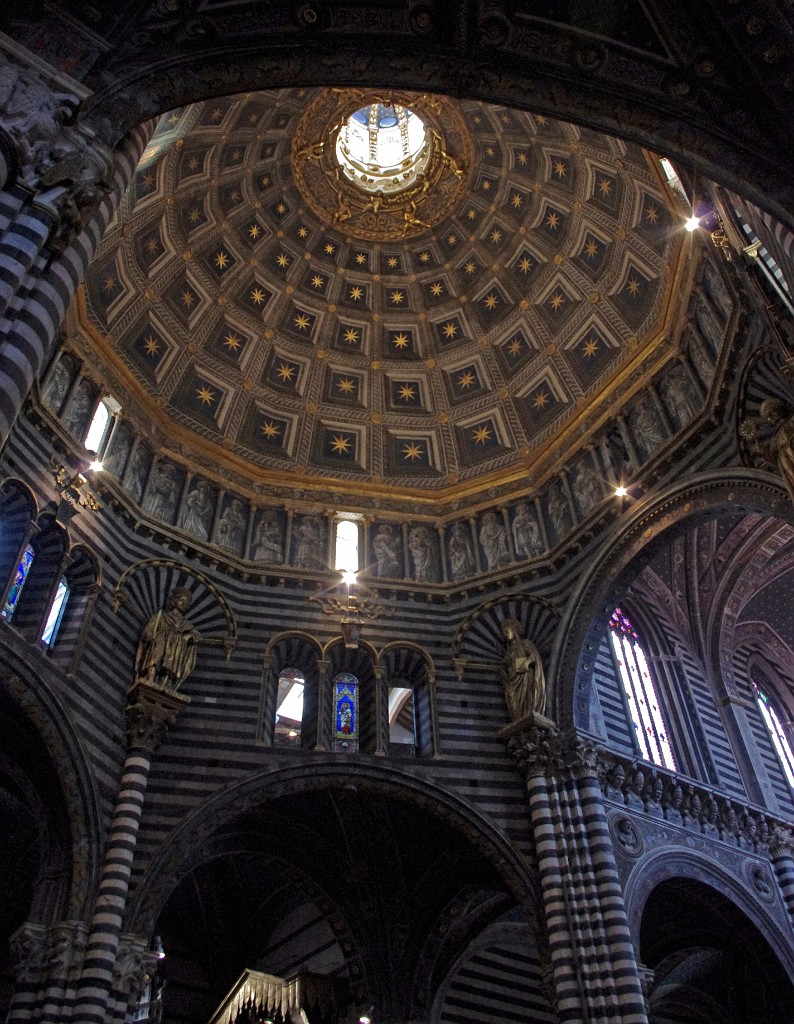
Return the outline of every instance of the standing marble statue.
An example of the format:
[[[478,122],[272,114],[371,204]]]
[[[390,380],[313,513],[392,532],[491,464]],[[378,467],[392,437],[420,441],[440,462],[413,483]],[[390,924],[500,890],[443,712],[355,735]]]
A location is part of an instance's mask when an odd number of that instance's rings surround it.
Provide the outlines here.
[[[779,398],[769,397],[760,404],[760,414],[771,426],[774,432],[766,444],[756,442],[756,449],[762,457],[771,462],[775,461],[790,496],[790,500],[794,505],[794,410]]]
[[[512,719],[516,722],[532,713],[544,715],[546,701],[545,676],[539,652],[532,642],[520,637],[520,624],[514,619],[507,619],[502,626],[502,636],[506,644],[500,672],[508,709]]]
[[[169,596],[165,608],[157,611],[146,624],[140,636],[135,661],[134,678],[136,683],[143,682],[162,689],[177,691],[181,684],[194,669],[200,635],[185,615],[191,601],[191,594],[185,587],[176,587]]]

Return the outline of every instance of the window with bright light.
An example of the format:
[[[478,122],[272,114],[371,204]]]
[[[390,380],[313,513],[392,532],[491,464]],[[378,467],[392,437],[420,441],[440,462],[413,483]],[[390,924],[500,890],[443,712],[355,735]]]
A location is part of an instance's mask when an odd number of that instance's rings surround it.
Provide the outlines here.
[[[101,458],[108,436],[112,416],[117,414],[121,411],[121,407],[117,401],[110,396],[106,396],[98,403],[85,437],[83,444],[86,450],[96,453]]]
[[[758,706],[790,786],[794,787],[794,755],[783,727],[775,708],[765,693],[753,682],[752,685]]]
[[[298,669],[286,668],[279,674],[274,737],[274,744],[278,746],[300,747],[300,741],[303,715],[305,679]]]
[[[336,144],[336,156],[345,175],[360,188],[370,193],[392,193],[401,191],[413,184],[428,164],[431,151],[423,121],[411,110],[398,104],[386,104],[376,101],[356,111],[348,117],[340,129]]]
[[[676,765],[658,698],[645,654],[636,631],[628,617],[617,607],[610,620],[609,629],[611,644],[623,687],[638,746],[643,759],[675,771]]]
[[[414,749],[416,740],[415,731],[414,695],[412,689],[405,687],[390,687],[388,695],[389,729],[389,743],[394,746]]]
[[[27,543],[16,569],[14,579],[10,589],[1,613],[2,617],[10,621],[17,607],[22,591],[31,569],[34,557],[34,548]]]
[[[65,610],[69,595],[69,586],[65,577],[61,577],[54,599],[50,608],[41,638],[42,644],[51,649],[55,643]]]
[[[335,570],[343,572],[358,573],[359,565],[359,554],[358,550],[359,540],[359,531],[358,526],[355,522],[348,520],[339,520],[336,525],[335,550]]]

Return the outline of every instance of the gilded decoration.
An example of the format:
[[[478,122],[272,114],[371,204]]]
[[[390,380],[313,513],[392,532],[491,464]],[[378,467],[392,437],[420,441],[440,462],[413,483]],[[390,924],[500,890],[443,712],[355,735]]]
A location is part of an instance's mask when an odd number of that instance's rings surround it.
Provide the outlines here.
[[[327,225],[340,227],[351,237],[369,241],[394,241],[412,238],[439,225],[454,209],[467,189],[474,162],[473,140],[458,105],[448,98],[408,92],[382,94],[371,90],[332,89],[319,92],[298,121],[292,141],[291,168],[299,192],[314,213]],[[408,108],[425,124],[426,168],[409,187],[393,194],[383,191],[367,192],[349,180],[336,154],[337,140],[347,118],[360,108],[378,102]]]

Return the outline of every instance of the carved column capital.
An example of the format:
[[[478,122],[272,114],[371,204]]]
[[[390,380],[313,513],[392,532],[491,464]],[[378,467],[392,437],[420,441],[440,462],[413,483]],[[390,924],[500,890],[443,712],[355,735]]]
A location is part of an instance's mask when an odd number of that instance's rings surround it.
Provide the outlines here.
[[[791,857],[794,855],[794,841],[791,830],[783,827],[779,824],[775,824],[769,841],[769,850],[772,857],[786,856]]]
[[[168,727],[174,724],[179,714],[190,701],[188,697],[173,691],[168,691],[153,686],[145,682],[137,681],[128,692],[125,710],[128,748],[141,747],[154,753]]]
[[[81,971],[87,940],[87,927],[82,921],[63,921],[50,928],[47,956],[48,975],[50,980],[56,979],[64,981],[76,979]]]
[[[44,967],[47,948],[47,930],[44,926],[30,922],[24,922],[11,936],[9,942],[11,957],[17,983],[22,982],[37,982],[41,980]]]
[[[148,941],[132,935],[125,935],[120,937],[113,978],[113,991],[127,995],[130,1001],[138,1001],[146,983],[154,976],[158,961],[158,954],[150,949]]]
[[[577,779],[588,777],[597,777],[597,770],[599,749],[596,744],[573,733],[559,733],[553,724],[540,716],[530,716],[501,732],[507,740],[508,751],[512,754],[525,777],[541,775],[548,776],[567,776]]]

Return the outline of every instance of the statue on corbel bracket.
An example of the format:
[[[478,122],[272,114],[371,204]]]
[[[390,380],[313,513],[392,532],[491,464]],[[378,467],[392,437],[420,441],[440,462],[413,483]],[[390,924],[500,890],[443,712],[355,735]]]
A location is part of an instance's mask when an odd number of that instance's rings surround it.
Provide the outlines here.
[[[506,619],[502,626],[501,633],[506,644],[500,672],[508,710],[513,721],[519,721],[533,714],[543,716],[546,704],[545,675],[540,655],[537,648],[530,640],[520,638],[520,625],[516,619]]]

